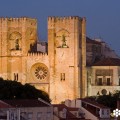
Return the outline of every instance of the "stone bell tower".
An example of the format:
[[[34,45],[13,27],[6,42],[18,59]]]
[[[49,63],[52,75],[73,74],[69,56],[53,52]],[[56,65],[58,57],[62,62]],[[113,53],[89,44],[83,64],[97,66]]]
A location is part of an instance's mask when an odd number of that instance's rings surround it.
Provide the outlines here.
[[[18,82],[23,82],[24,73],[25,75],[26,73],[26,59],[28,52],[33,44],[36,42],[37,25],[36,21],[37,23],[36,19],[26,18],[27,17],[23,17],[19,18],[0,18],[0,76],[4,78],[4,79],[15,80],[20,81]],[[24,79],[25,81],[25,78]]]
[[[86,22],[85,18],[75,17],[71,17],[48,17],[48,52],[50,67],[50,99],[51,97],[53,103],[59,103],[65,100],[66,99],[74,99],[80,97],[84,97],[86,93],[86,88],[85,84],[86,76],[86,72],[85,68],[86,64]]]

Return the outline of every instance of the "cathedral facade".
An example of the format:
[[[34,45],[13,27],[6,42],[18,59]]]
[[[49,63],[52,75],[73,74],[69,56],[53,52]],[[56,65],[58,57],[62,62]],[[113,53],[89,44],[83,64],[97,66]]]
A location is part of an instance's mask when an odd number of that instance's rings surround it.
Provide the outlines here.
[[[70,16],[71,17],[48,17],[48,52],[45,53],[35,50],[35,45],[37,42],[37,20],[35,19],[23,17],[24,18],[0,18],[0,75],[3,79],[14,80],[23,83],[23,84],[28,83],[34,86],[39,89],[41,89],[45,91],[49,94],[51,99],[53,103],[59,103],[67,99],[73,99],[86,96],[86,90],[87,86],[86,81],[86,19],[75,16],[74,17]]]

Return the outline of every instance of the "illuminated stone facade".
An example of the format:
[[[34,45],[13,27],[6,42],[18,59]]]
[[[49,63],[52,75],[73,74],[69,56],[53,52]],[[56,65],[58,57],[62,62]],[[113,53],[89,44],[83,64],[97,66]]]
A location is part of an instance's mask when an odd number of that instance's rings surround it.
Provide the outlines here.
[[[69,98],[71,99],[85,96],[85,78],[86,72],[85,74],[86,56],[86,32],[85,28],[86,22],[85,18],[73,17],[60,18],[58,18],[52,17],[48,18],[48,52],[50,69],[51,73],[50,78],[51,89],[50,93],[54,99],[55,101],[59,99],[62,99],[63,102],[64,98]]]
[[[48,17],[48,53],[41,53],[37,51],[33,51],[34,46],[37,42],[37,20],[29,18],[0,18],[0,76],[5,79],[14,80],[18,81],[24,84],[28,83],[35,86],[36,88],[41,89],[49,93],[51,99],[53,103],[58,103],[67,99],[74,99],[80,97],[84,97],[86,94],[86,68],[85,70],[86,62],[86,22],[85,18],[75,17]]]

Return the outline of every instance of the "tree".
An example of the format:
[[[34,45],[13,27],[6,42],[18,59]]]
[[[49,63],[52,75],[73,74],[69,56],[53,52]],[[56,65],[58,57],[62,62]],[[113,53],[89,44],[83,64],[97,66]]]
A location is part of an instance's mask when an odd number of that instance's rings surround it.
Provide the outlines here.
[[[118,108],[117,107],[117,98],[113,95],[109,95],[111,94],[107,95],[100,95],[96,100],[98,103],[103,104],[103,105],[108,107],[112,109],[111,110]]]
[[[29,84],[22,85],[20,82],[8,80],[3,80],[1,77],[0,80],[0,99],[36,99],[40,98],[48,102],[52,102],[51,101],[47,93],[41,90],[36,89],[35,87]]]
[[[86,98],[89,98],[91,100],[104,105],[105,106],[109,107],[109,109],[110,107],[112,111],[113,110],[117,108],[117,100],[120,100],[120,91],[116,91],[113,93],[109,93],[108,95],[104,95],[92,96]]]

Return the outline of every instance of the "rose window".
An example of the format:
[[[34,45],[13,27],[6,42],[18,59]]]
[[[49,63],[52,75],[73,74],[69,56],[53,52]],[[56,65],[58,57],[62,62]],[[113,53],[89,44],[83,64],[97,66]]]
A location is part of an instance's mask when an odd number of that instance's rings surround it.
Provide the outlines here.
[[[41,79],[39,80],[44,79],[45,79],[47,75],[47,69],[45,67],[39,66],[37,68],[36,66],[35,73],[35,77],[36,75],[37,79]]]
[[[34,64],[31,68],[31,74],[34,80],[40,80],[41,82],[45,81],[44,82],[48,80],[49,72],[48,74],[48,69],[46,65],[42,63],[38,63]]]

